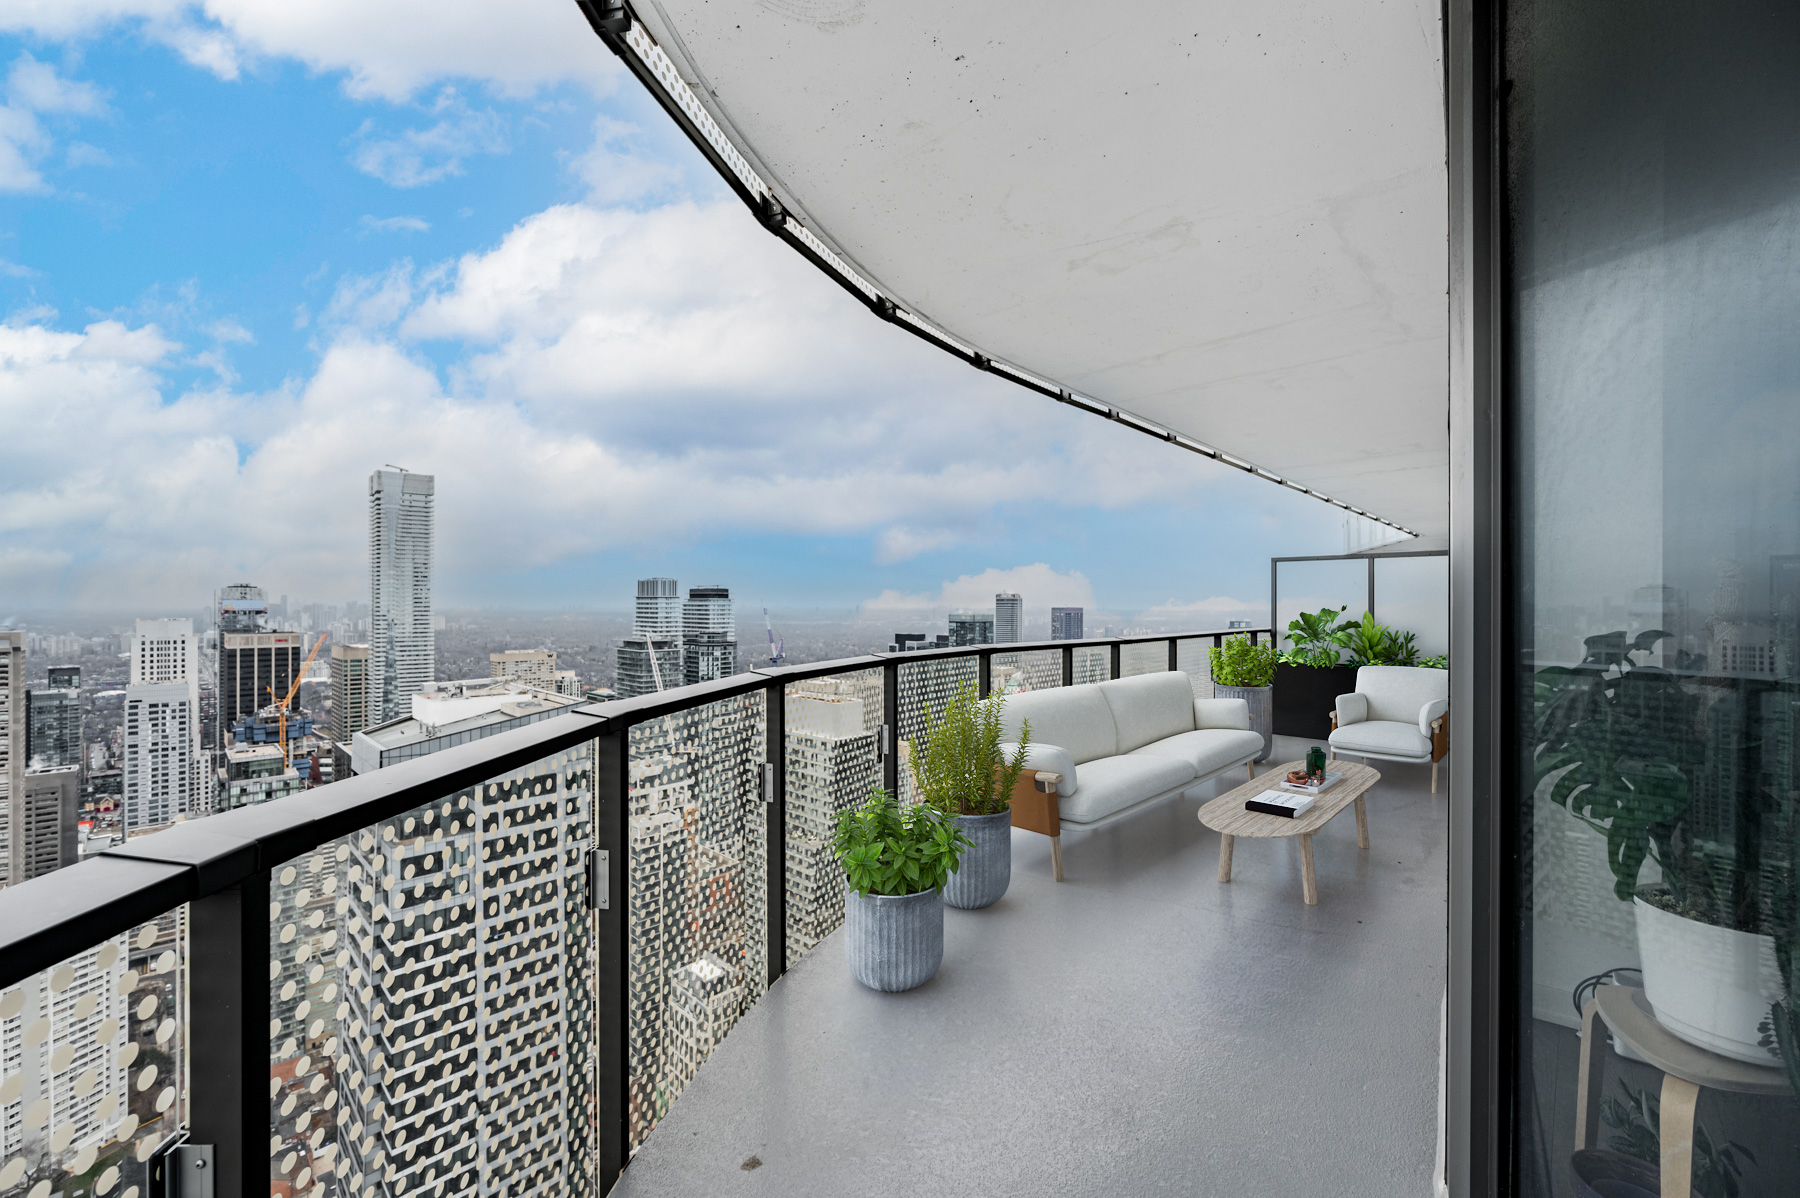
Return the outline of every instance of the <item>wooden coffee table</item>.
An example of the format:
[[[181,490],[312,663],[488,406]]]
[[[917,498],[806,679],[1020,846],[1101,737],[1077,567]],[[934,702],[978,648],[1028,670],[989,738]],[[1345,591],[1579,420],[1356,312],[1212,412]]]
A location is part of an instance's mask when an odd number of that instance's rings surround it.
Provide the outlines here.
[[[1340,771],[1344,777],[1319,796],[1310,810],[1293,818],[1245,810],[1244,803],[1267,790],[1279,790],[1281,781],[1289,771],[1305,768],[1302,760],[1276,766],[1265,775],[1202,805],[1197,815],[1202,824],[1221,833],[1218,881],[1230,882],[1234,840],[1238,837],[1264,838],[1299,837],[1303,869],[1303,894],[1306,905],[1318,904],[1311,836],[1349,804],[1355,803],[1359,848],[1369,849],[1364,793],[1381,777],[1372,767],[1339,759],[1330,763],[1327,769]]]

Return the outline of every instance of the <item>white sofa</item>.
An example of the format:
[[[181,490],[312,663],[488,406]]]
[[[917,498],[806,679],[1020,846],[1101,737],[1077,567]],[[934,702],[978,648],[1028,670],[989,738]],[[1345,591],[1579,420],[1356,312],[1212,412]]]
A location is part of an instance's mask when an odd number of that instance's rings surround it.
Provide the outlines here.
[[[1329,741],[1333,756],[1347,755],[1432,765],[1432,793],[1437,793],[1438,764],[1447,751],[1449,676],[1447,669],[1400,666],[1363,666],[1358,669],[1355,693],[1337,697]]]
[[[1242,699],[1197,699],[1187,673],[1161,672],[1101,683],[1027,692],[1009,696],[1001,708],[1005,754],[1014,753],[1022,724],[1029,719],[1031,737],[1026,769],[1055,775],[1053,792],[1037,798],[1023,783],[1014,798],[1014,824],[1052,837],[1053,872],[1061,880],[1060,832],[1063,825],[1091,829],[1185,792],[1228,770],[1244,765],[1254,778],[1254,760],[1265,749],[1261,735],[1251,730],[1247,704]]]

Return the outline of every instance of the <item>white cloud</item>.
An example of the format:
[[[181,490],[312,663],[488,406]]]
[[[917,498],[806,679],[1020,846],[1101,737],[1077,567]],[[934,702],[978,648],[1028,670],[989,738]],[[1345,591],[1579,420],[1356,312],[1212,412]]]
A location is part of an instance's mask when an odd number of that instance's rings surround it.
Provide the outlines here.
[[[431,224],[422,217],[407,215],[384,218],[378,218],[371,215],[365,215],[360,218],[359,227],[365,233],[414,233],[430,231]]]
[[[963,539],[958,533],[949,529],[917,529],[899,526],[894,526],[883,530],[877,539],[875,561],[884,565],[910,560],[924,553],[953,546]]]
[[[513,95],[528,94],[546,84],[575,80],[599,92],[621,76],[621,69],[570,0],[383,0],[317,0],[283,4],[252,0],[9,0],[0,6],[0,29],[55,40],[97,36],[123,25],[139,27],[146,36],[170,46],[192,64],[226,79],[235,79],[248,64],[263,57],[292,57],[318,73],[344,72],[346,90],[355,97],[404,100],[441,79],[473,79]]]
[[[588,150],[571,161],[572,168],[588,187],[591,200],[603,203],[631,201],[666,193],[681,181],[681,171],[673,165],[646,154],[639,143],[641,129],[600,114],[594,121],[594,142]]]
[[[23,192],[46,191],[47,185],[36,165],[51,151],[52,139],[37,115],[70,116],[97,115],[105,110],[102,92],[91,84],[62,77],[50,64],[42,63],[26,52],[13,61],[5,82],[6,104],[0,107],[0,191]]]
[[[1265,627],[1269,618],[1269,607],[1266,600],[1251,601],[1227,596],[1212,596],[1204,599],[1189,601],[1169,600],[1143,611],[1138,618],[1147,622],[1181,625],[1185,629],[1223,629],[1233,620],[1249,620],[1257,627]]]
[[[1023,598],[1027,619],[1047,618],[1051,606],[1080,606],[1092,610],[1095,606],[1094,590],[1086,575],[1078,571],[1060,572],[1042,562],[1005,569],[995,568],[945,581],[937,593],[904,593],[890,589],[863,603],[862,614],[934,612],[963,609],[991,610],[997,593],[1017,593]]]
[[[505,120],[491,109],[475,111],[451,88],[443,89],[431,111],[439,118],[428,126],[407,129],[395,136],[377,136],[370,121],[359,131],[360,141],[350,160],[358,169],[398,188],[411,188],[430,184],[464,173],[463,159],[479,154],[500,154],[509,149]]]

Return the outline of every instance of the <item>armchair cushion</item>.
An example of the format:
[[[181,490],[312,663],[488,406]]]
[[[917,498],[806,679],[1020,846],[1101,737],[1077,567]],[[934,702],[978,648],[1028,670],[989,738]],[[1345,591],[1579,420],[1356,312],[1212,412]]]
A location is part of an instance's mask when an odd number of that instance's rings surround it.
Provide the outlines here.
[[[1422,761],[1430,760],[1432,741],[1410,722],[1379,720],[1365,720],[1347,726],[1341,726],[1330,735],[1329,742],[1337,753],[1368,754]]]
[[[1058,746],[1033,741],[1028,747],[1024,767],[1029,770],[1059,773],[1062,777],[1056,789],[1059,796],[1065,796],[1074,792],[1078,784],[1076,763],[1068,751]],[[1009,761],[1017,749],[1016,741],[999,745],[1002,756]]]
[[[1251,727],[1248,706],[1246,700],[1235,698],[1197,699],[1193,701],[1196,729],[1230,729],[1247,730]]]
[[[1335,707],[1338,727],[1342,728],[1348,725],[1363,722],[1369,718],[1369,707],[1367,697],[1359,692],[1337,696]]]
[[[1422,708],[1419,717],[1419,728],[1421,733],[1429,738],[1432,734],[1431,723],[1448,711],[1448,699],[1434,699]]]

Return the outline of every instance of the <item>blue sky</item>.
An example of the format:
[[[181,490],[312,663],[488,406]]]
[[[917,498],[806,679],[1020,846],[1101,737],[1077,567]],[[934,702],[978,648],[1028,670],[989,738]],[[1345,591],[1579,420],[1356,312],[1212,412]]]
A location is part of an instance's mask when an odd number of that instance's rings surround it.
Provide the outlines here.
[[[0,602],[15,608],[189,608],[224,582],[247,579],[301,599],[337,602],[366,590],[365,478],[386,461],[439,476],[439,602],[520,607],[622,607],[640,573],[726,583],[753,607],[938,608],[1017,588],[1034,610],[1065,601],[1208,626],[1266,604],[1269,555],[1340,551],[1342,513],[980,375],[876,320],[760,230],[562,0],[505,7],[467,2],[364,6],[329,0],[295,10],[216,0],[205,11],[169,0],[70,0],[66,5],[0,4],[0,311],[0,421],[25,464],[0,486]]]

